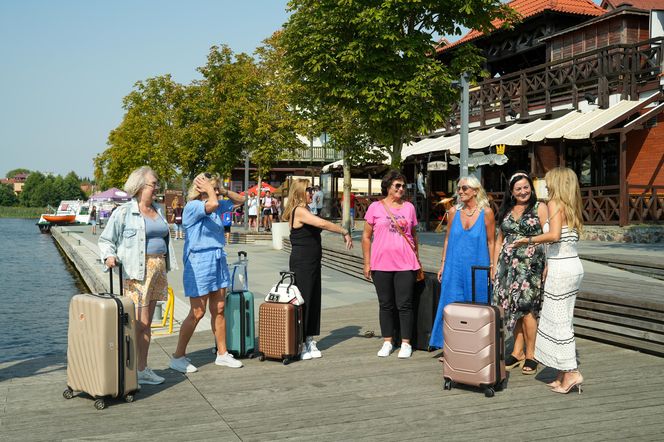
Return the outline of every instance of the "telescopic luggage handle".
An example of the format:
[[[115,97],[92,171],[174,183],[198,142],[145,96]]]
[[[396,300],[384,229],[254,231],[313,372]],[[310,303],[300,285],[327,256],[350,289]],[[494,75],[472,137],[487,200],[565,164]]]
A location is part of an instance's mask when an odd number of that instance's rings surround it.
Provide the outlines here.
[[[245,261],[248,259],[247,256],[247,252],[245,251],[238,251],[238,259],[240,262]]]
[[[124,294],[123,293],[123,290],[122,263],[117,264],[119,277],[120,295]],[[109,288],[109,290],[112,295],[114,291],[113,288],[113,270],[114,269],[110,268],[108,274],[109,272],[109,282],[110,280]]]
[[[490,274],[491,268],[487,266],[472,266],[471,271],[472,275],[471,276],[472,292],[471,296],[473,305],[476,301],[476,271],[487,271],[487,304],[491,306],[491,278]]]

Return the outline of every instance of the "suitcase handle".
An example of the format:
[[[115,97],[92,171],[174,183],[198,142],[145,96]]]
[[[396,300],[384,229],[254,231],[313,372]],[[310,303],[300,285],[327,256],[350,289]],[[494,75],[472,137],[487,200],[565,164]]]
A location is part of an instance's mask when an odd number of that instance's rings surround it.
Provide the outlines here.
[[[127,334],[127,336],[125,336],[125,352],[126,360],[125,362],[127,367],[130,367],[130,363],[131,359],[130,354],[130,338]]]
[[[471,277],[472,289],[471,298],[474,305],[476,302],[476,271],[487,271],[487,305],[491,305],[491,281],[490,274],[491,268],[487,266],[472,266],[471,269],[472,276]]]
[[[238,258],[240,261],[244,261],[247,260],[247,252],[245,251],[238,251]]]
[[[120,295],[124,294],[123,293],[123,282],[122,273],[123,275],[122,268],[122,263],[117,263],[119,277]],[[114,291],[113,288],[113,270],[111,267],[109,270],[109,290],[112,295]]]

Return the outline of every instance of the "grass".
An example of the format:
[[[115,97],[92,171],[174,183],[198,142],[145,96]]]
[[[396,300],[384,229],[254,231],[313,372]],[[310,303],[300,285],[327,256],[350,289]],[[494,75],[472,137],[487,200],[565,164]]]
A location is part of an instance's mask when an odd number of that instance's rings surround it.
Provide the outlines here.
[[[41,214],[51,212],[47,209],[43,208],[26,207],[7,206],[0,206],[0,218],[39,218]]]

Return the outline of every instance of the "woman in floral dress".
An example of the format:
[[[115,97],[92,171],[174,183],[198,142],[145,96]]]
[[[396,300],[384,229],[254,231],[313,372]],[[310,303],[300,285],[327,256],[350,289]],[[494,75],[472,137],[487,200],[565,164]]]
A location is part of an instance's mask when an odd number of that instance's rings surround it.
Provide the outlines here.
[[[496,218],[500,226],[494,255],[497,260],[494,264],[494,304],[504,308],[506,326],[514,335],[514,347],[512,353],[506,359],[506,368],[522,367],[522,374],[535,374],[537,370],[537,363],[534,359],[535,341],[537,330],[537,319],[541,307],[543,280],[546,261],[543,245],[530,245],[526,247],[518,247],[513,244],[516,239],[542,234],[548,214],[546,205],[538,203],[533,189],[532,179],[524,172],[517,172],[509,179],[509,187]]]

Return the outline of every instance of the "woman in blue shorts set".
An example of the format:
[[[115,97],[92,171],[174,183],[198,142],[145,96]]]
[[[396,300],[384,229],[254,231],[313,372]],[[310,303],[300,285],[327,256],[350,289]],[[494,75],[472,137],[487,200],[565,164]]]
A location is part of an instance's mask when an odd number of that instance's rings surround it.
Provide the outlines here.
[[[191,373],[198,370],[185,356],[188,343],[199,321],[204,317],[207,303],[210,309],[212,330],[216,339],[217,349],[216,365],[238,368],[243,364],[227,352],[224,310],[226,289],[230,284],[230,277],[226,260],[224,230],[222,219],[223,213],[232,211],[234,206],[244,203],[245,197],[221,187],[219,177],[205,173],[197,176],[188,192],[188,200],[183,213],[183,225],[186,233],[183,253],[184,267],[183,281],[185,295],[190,300],[190,311],[181,326],[177,347],[170,362],[170,368],[185,373]],[[221,195],[230,199],[220,199]]]

